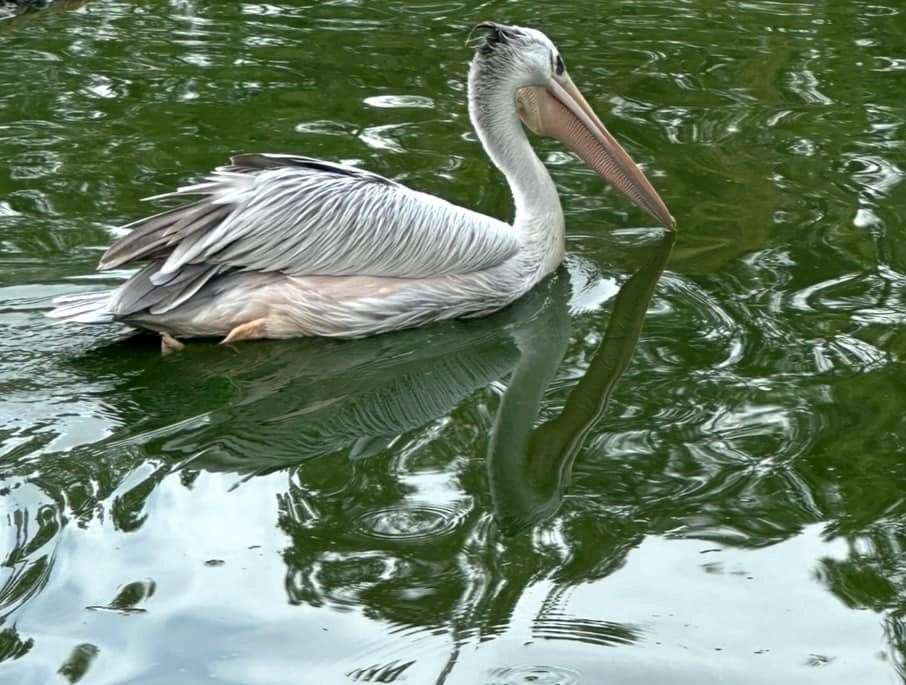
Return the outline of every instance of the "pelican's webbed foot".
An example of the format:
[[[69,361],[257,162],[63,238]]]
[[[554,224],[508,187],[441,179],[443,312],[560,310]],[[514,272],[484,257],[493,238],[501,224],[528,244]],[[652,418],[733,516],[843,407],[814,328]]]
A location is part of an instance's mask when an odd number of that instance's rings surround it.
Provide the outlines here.
[[[244,340],[260,339],[266,337],[266,319],[260,318],[240,325],[233,328],[220,344],[228,344]]]
[[[166,356],[175,352],[179,352],[186,346],[168,333],[162,331],[161,336],[161,356]]]

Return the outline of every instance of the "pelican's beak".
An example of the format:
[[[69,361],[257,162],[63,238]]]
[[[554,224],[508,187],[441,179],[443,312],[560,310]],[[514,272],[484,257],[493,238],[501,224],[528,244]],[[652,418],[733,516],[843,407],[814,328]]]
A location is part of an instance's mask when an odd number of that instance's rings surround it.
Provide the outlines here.
[[[660,197],[642,172],[598,118],[569,76],[565,74],[551,78],[546,87],[528,87],[520,89],[517,94],[517,110],[524,123],[537,134],[556,138],[572,150],[604,179],[668,229],[675,229],[676,222]]]

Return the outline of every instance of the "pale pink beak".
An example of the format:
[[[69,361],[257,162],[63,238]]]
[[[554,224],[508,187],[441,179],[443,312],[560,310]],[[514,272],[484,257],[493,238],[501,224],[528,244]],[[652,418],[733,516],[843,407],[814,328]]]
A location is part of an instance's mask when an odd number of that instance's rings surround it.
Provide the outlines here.
[[[674,230],[676,223],[663,201],[643,173],[601,122],[568,75],[552,77],[546,87],[529,87],[520,89],[517,94],[517,110],[524,123],[536,133],[553,137],[565,144],[606,181],[630,199],[634,204],[647,212],[666,228]]]

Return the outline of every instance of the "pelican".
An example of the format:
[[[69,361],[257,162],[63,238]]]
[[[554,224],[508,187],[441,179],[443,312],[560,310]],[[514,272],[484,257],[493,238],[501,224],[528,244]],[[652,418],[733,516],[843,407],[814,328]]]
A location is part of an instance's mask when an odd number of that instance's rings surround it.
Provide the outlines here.
[[[515,203],[513,225],[409,188],[363,169],[307,157],[284,154],[240,154],[209,174],[203,182],[150,198],[196,199],[125,226],[133,231],[113,243],[100,260],[100,271],[145,262],[141,269],[116,289],[58,299],[50,317],[87,324],[118,322],[161,333],[164,351],[182,348],[178,338],[222,337],[222,342],[303,336],[361,337],[447,319],[488,314],[515,301],[557,268],[565,253],[565,221],[555,184],[532,148],[520,121],[535,134],[557,138],[609,183],[670,230],[676,222],[646,177],[597,117],[568,74],[561,54],[548,37],[536,29],[486,22],[475,27],[486,32],[473,57],[468,75],[468,105],[471,122],[488,156],[506,178]]]

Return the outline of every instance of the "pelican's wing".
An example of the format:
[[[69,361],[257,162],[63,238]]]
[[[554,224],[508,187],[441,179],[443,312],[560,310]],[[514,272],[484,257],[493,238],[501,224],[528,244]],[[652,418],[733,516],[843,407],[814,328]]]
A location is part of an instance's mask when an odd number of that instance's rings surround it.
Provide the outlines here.
[[[154,273],[148,273],[149,285],[172,284],[181,278],[199,280],[199,275],[234,269],[281,272],[294,275],[359,275],[415,278],[478,271],[497,265],[518,252],[518,239],[507,224],[406,187],[370,172],[309,158],[284,155],[248,154],[233,157],[230,165],[217,168],[204,182],[159,197],[201,196],[196,201],[136,222],[131,233],[113,244],[100,261],[102,270],[137,261],[155,260]]]

